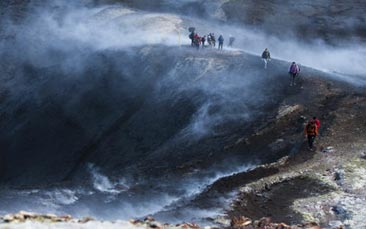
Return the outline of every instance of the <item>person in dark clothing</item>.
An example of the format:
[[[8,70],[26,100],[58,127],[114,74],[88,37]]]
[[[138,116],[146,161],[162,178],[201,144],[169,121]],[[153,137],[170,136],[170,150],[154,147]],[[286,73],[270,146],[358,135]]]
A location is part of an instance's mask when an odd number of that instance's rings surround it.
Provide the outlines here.
[[[211,34],[208,34],[207,37],[207,41],[209,46],[212,47],[211,36]]]
[[[267,67],[267,65],[271,58],[270,53],[267,47],[263,52],[261,58],[262,56],[262,59],[264,63],[264,69],[268,68]]]
[[[218,39],[219,43],[218,49],[220,50],[224,49],[223,48],[224,39],[222,35],[220,35]]]
[[[297,62],[292,62],[292,63],[289,69],[289,73],[292,77],[292,82],[291,80],[290,86],[296,85],[295,79],[297,75],[298,75],[300,71],[300,67],[295,63]]]
[[[232,36],[230,36],[229,39],[229,45],[227,46],[232,47],[235,40],[236,39]]]
[[[318,128],[314,120],[310,120],[305,127],[304,131],[305,137],[307,137],[309,149],[312,150],[313,148],[313,144],[316,137],[317,135],[318,137]]]
[[[206,35],[201,38],[202,48],[204,48],[205,47]]]
[[[215,47],[216,43],[216,39],[214,33],[210,33],[210,40],[213,47]]]
[[[194,31],[189,34],[189,38],[191,39],[191,46],[194,46],[194,40],[195,32]]]

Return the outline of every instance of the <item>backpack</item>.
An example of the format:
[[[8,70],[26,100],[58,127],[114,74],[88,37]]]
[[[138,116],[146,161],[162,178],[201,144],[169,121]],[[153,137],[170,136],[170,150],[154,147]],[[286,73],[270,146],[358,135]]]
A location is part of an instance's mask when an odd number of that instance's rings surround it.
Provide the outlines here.
[[[268,51],[264,51],[262,54],[262,58],[267,59],[269,58],[269,52]]]
[[[190,33],[189,36],[189,37],[192,41],[194,35],[192,34],[194,33]]]
[[[307,129],[307,134],[311,135],[315,135],[316,131],[316,124],[314,123],[309,123],[308,125],[307,123],[306,131]]]
[[[297,65],[296,64],[292,64],[294,65],[291,65],[290,72],[291,73],[295,74],[298,73],[298,69],[299,70]]]

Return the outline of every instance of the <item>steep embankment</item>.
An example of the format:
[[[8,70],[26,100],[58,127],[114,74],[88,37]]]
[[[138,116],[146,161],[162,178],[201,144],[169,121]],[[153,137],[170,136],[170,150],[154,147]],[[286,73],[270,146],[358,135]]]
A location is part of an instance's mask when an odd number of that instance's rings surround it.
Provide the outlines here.
[[[287,72],[288,62],[273,60],[265,71],[259,57],[235,50],[219,51],[207,48],[199,51],[187,46],[178,46],[183,32],[194,21],[201,25],[200,31],[211,31],[208,22],[169,14],[142,12],[118,6],[87,9],[60,4],[39,8],[39,0],[30,9],[8,1],[0,3],[13,11],[5,15],[17,20],[4,21],[1,33],[0,94],[0,184],[1,213],[16,212],[22,209],[44,212],[71,213],[77,216],[91,215],[103,219],[115,219],[144,216],[150,214],[171,222],[198,220],[219,221],[217,214],[229,204],[231,198],[240,190],[238,199],[228,212],[229,219],[242,215],[255,219],[265,216],[288,223],[298,223],[302,221],[317,221],[323,225],[345,223],[356,227],[362,224],[365,179],[363,157],[356,156],[366,148],[362,137],[364,127],[362,102],[366,99],[363,91],[329,79],[338,77],[355,82],[363,82],[363,78],[329,75],[303,66],[298,86],[290,87]],[[274,14],[270,21],[262,20],[260,16],[282,11],[280,3],[270,2],[266,5],[246,4],[240,1],[215,1],[214,8],[205,8],[206,1],[164,2],[123,1],[133,7],[166,11],[172,6],[180,14],[188,11],[199,17],[206,15],[224,20],[249,23],[251,17],[260,17],[252,22],[268,32],[273,29],[282,34],[283,28],[271,25],[278,18]],[[315,153],[306,151],[302,134],[303,125],[314,114],[322,120],[321,138],[317,141],[318,149]],[[262,50],[265,39],[249,33],[251,41],[245,42],[247,46],[258,43],[253,50]],[[322,14],[325,5],[301,5],[305,12]],[[310,18],[299,13],[293,24],[296,33],[299,21]],[[227,176],[265,163],[271,163],[243,173]],[[313,33],[328,36],[327,31],[322,27]],[[237,8],[246,13],[244,19],[236,15]],[[291,50],[285,40],[280,46]],[[337,29],[328,33],[334,36],[340,33]],[[337,9],[331,7],[330,15],[337,13]],[[327,18],[325,25],[335,21],[331,18]],[[292,156],[275,163],[281,158],[288,155]],[[351,9],[343,12],[355,12]]]
[[[228,141],[224,139],[217,141],[218,136],[228,136],[240,130],[236,121],[242,121],[241,128],[250,129],[249,122],[264,116],[280,99],[285,84],[277,84],[277,78],[285,67],[278,66],[270,72],[266,72],[262,69],[259,60],[241,53],[219,52],[208,50],[200,53],[185,47],[181,50],[165,47],[149,48],[145,56],[146,49],[135,49],[134,53],[109,51],[88,55],[80,64],[83,68],[81,72],[77,69],[61,70],[62,66],[39,68],[27,63],[14,70],[13,78],[4,78],[2,109],[3,114],[1,135],[4,161],[3,180],[23,181],[28,183],[54,181],[71,178],[77,170],[88,162],[92,162],[106,169],[113,168],[116,174],[133,160],[135,165],[141,162],[148,164],[148,168],[154,168],[157,160],[160,165],[166,161],[168,167],[174,168],[192,156],[205,157],[202,150],[216,155],[216,148]],[[276,101],[272,99],[277,94]],[[192,145],[179,146],[188,143]],[[265,87],[265,91],[258,90]]]
[[[271,150],[264,144],[248,149],[228,150],[224,147],[234,145],[238,138],[250,136],[258,125],[266,125],[276,114],[278,107],[286,96],[288,86],[287,63],[273,60],[268,70],[264,70],[260,58],[237,51],[197,50],[186,47],[148,46],[121,50],[89,51],[84,54],[73,57],[71,62],[67,61],[51,66],[42,66],[26,61],[18,63],[15,68],[3,67],[11,72],[5,75],[2,85],[3,99],[1,105],[2,117],[2,177],[3,183],[15,185],[2,191],[4,197],[9,205],[8,211],[49,209],[46,211],[66,212],[80,215],[86,207],[90,215],[110,218],[139,216],[160,211],[174,200],[197,194],[208,184],[221,176],[242,170],[241,166],[274,161],[288,153],[284,151]],[[108,209],[128,208],[119,204],[141,202],[148,203],[154,207],[130,212],[123,216],[109,215]],[[36,201],[48,197],[44,205],[34,206],[32,201],[27,201],[23,198],[16,198],[18,191],[29,193]],[[57,60],[63,54],[55,51],[51,56]],[[113,198],[114,202],[105,202],[105,198]],[[108,178],[95,175],[95,170]],[[292,143],[285,147],[292,148],[297,144]],[[11,58],[7,57],[4,62],[11,63]],[[58,182],[55,186],[43,184]],[[18,187],[27,183],[29,188]],[[93,208],[99,204],[106,208]],[[156,201],[163,206],[156,207]],[[42,191],[33,191],[41,187]],[[92,196],[97,196],[91,201]]]
[[[363,172],[365,168],[364,155],[366,144],[364,137],[364,128],[366,124],[363,119],[363,114],[365,110],[364,101],[366,97],[362,89],[318,78],[319,74],[314,73],[312,78],[305,79],[302,84],[303,91],[298,94],[288,95],[284,102],[294,107],[298,106],[304,108],[295,110],[276,120],[266,127],[259,129],[252,139],[267,139],[266,133],[275,134],[278,138],[272,146],[281,147],[296,137],[295,133],[290,133],[291,129],[297,129],[298,139],[300,143],[298,153],[290,155],[273,164],[263,166],[246,173],[237,174],[220,180],[211,186],[205,194],[201,195],[205,202],[219,193],[225,193],[240,189],[238,197],[234,202],[228,214],[231,219],[244,216],[254,219],[259,219],[266,216],[277,222],[284,222],[291,225],[307,222],[315,222],[326,228],[344,225],[354,228],[361,228],[366,227],[363,220],[364,210],[363,205],[365,198],[365,176]],[[314,152],[306,149],[305,140],[302,140],[302,130],[304,122],[313,115],[318,116],[322,121],[321,134],[316,142],[317,148]],[[246,147],[252,143],[249,138],[245,144],[241,143],[235,147]],[[277,129],[280,133],[274,133]]]
[[[288,224],[296,224],[308,222],[316,222],[327,228],[339,225],[348,225],[352,228],[361,228],[365,226],[363,220],[364,211],[363,206],[365,196],[364,189],[366,179],[363,172],[365,168],[364,150],[366,146],[363,136],[365,122],[364,107],[366,96],[363,91],[328,79],[320,73],[309,69],[304,69],[301,79],[296,87],[287,87],[288,81],[281,82],[286,85],[285,97],[276,109],[278,113],[265,121],[266,125],[255,127],[249,135],[238,133],[238,137],[234,144],[221,149],[222,154],[227,156],[234,152],[239,154],[259,148],[257,142],[263,142],[270,146],[262,151],[279,152],[292,155],[272,164],[261,166],[246,173],[237,174],[219,180],[212,185],[204,192],[188,202],[169,207],[177,217],[189,209],[213,209],[224,206],[220,198],[240,189],[238,197],[228,212],[229,219],[244,215],[253,219],[257,219],[268,216],[277,222],[284,222]],[[321,134],[316,143],[316,151],[308,151],[302,135],[303,123],[313,115],[317,115],[322,122]],[[188,167],[192,170],[200,166],[195,164]],[[215,222],[228,223],[219,217]],[[156,215],[164,219],[166,212]]]
[[[237,51],[219,51],[209,48],[199,51],[183,46],[177,47],[177,32],[182,31],[183,20],[175,15],[139,12],[121,7],[105,7],[93,9],[54,5],[39,7],[35,4],[24,21],[14,22],[4,20],[4,35],[13,35],[1,41],[1,114],[0,127],[2,153],[1,158],[1,198],[7,207],[1,210],[5,213],[26,210],[43,212],[70,213],[80,216],[85,214],[110,219],[137,217],[158,212],[178,200],[192,197],[218,178],[247,168],[262,161],[273,161],[283,156],[282,152],[266,150],[266,146],[257,148],[258,152],[230,152],[221,154],[225,146],[234,144],[238,136],[250,135],[256,124],[264,122],[276,113],[277,106],[282,100],[288,81],[280,81],[287,69],[286,62],[272,61],[271,71],[264,71],[260,58]],[[42,17],[32,17],[32,9],[36,11]],[[122,36],[126,39],[115,39]],[[168,45],[157,45],[163,42]]]

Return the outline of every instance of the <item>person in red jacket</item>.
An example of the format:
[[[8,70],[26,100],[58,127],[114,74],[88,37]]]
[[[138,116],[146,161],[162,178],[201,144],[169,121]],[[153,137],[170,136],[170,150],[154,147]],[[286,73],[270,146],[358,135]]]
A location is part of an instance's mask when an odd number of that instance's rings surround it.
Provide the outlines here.
[[[201,37],[196,33],[195,32],[194,39],[194,44],[197,49],[199,49],[201,42]]]
[[[304,132],[305,136],[307,137],[309,149],[312,150],[313,148],[313,144],[316,137],[317,135],[318,137],[318,128],[314,120],[310,120],[305,127]]]
[[[318,118],[314,116],[313,119],[319,131],[319,129],[321,124],[319,119],[316,119]]]

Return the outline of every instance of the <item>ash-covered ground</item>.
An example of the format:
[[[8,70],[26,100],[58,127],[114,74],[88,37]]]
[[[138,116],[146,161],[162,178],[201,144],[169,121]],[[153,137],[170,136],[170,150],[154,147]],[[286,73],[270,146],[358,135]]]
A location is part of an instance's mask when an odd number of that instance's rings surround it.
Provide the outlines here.
[[[243,216],[256,220],[267,216],[278,222],[293,224],[315,222],[323,227],[347,226],[351,228],[362,228],[365,198],[364,128],[365,72],[363,65],[365,50],[362,46],[364,16],[359,9],[366,6],[360,0],[347,3],[322,1],[290,3],[281,1],[180,1],[82,1],[75,3],[6,0],[1,2],[0,61],[0,215],[24,210],[41,213],[70,214],[76,217],[90,216],[102,220],[138,218],[152,215],[158,220],[171,223],[192,222],[229,228],[229,220]],[[223,34],[226,40],[223,51],[208,47],[197,50],[190,46],[187,28],[192,26],[202,35],[210,33]],[[323,122],[314,152],[308,151],[303,135],[304,125],[311,116],[316,116]],[[290,86],[288,68],[291,61],[300,62],[301,72],[296,86]],[[260,55],[264,48],[269,48],[273,57],[265,70]],[[233,47],[227,47],[229,35],[236,38]]]

